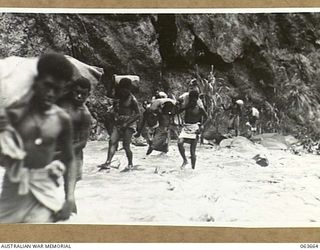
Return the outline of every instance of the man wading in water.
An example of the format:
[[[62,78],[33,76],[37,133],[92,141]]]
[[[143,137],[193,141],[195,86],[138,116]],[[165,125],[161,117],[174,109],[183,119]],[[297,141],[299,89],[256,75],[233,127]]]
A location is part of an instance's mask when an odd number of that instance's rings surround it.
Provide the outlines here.
[[[189,93],[189,99],[187,104],[185,108],[181,109],[180,112],[185,111],[184,122],[184,126],[183,124],[182,130],[179,136],[178,145],[179,151],[183,159],[183,163],[181,167],[182,169],[186,166],[188,162],[185,153],[184,142],[190,144],[191,161],[192,169],[195,169],[196,159],[196,148],[200,132],[200,126],[207,118],[207,114],[203,107],[198,104],[199,95],[198,91],[192,90]]]
[[[130,90],[132,85],[131,80],[127,78],[120,79],[120,81],[116,89],[116,98],[118,98],[114,106],[114,114],[115,124],[112,131],[109,141],[108,155],[106,162],[97,166],[102,170],[109,170],[111,163],[113,157],[117,149],[119,141],[122,137],[124,151],[125,150],[128,161],[128,166],[122,171],[128,171],[133,169],[132,154],[130,147],[132,136],[135,132],[135,123],[140,117],[140,112],[138,107],[138,103],[135,97]]]
[[[73,134],[73,146],[75,157],[77,173],[76,180],[78,181],[82,179],[83,155],[83,150],[85,147],[89,138],[90,133],[91,121],[91,115],[85,103],[90,94],[91,86],[90,82],[86,78],[82,77],[76,80],[72,83],[70,87],[70,91],[64,96],[58,100],[57,104],[67,112],[71,118],[73,126],[74,133]]]

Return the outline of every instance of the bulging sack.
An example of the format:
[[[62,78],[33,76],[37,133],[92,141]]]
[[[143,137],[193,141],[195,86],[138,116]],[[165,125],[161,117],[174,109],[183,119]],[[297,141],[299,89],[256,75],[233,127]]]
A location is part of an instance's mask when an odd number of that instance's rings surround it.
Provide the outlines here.
[[[32,86],[35,78],[37,74],[37,69],[38,57],[32,57],[28,58],[22,57],[12,56],[0,60],[0,90],[1,106],[7,107],[16,102],[20,100],[32,90]],[[94,66],[88,65],[70,56],[65,57],[71,62],[74,67],[73,80],[77,79],[81,76],[86,78],[89,80],[93,87],[98,84],[103,73],[103,69]]]
[[[4,107],[8,107],[13,103],[19,101],[24,96],[31,91],[34,78],[37,74],[37,66],[38,58],[26,58],[13,56],[0,60],[0,92],[2,103],[1,103]]]

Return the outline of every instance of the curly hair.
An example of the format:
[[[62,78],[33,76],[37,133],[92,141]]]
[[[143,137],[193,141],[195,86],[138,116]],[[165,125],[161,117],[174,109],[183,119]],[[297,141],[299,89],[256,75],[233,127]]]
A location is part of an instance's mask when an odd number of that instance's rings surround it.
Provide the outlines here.
[[[90,93],[91,89],[91,85],[90,81],[86,78],[85,77],[81,77],[77,79],[72,83],[72,88],[77,87],[75,86],[79,86],[83,89],[87,89]]]
[[[70,81],[72,77],[73,73],[73,67],[72,65],[64,55],[58,53],[52,52],[41,55],[40,57],[37,65],[38,75],[40,77],[47,75],[53,76],[53,77],[61,80]]]
[[[199,93],[197,91],[193,90],[192,90],[190,91],[189,92],[189,98],[192,99],[198,99],[199,97]]]

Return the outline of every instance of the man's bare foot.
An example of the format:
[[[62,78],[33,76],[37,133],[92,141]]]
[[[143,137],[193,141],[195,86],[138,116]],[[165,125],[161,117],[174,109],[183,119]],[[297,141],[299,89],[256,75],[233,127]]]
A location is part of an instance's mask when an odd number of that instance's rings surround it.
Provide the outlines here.
[[[106,162],[106,163],[101,164],[97,166],[99,169],[99,171],[106,170],[110,170],[110,162]]]
[[[184,161],[181,166],[180,168],[183,169],[185,169],[185,167],[188,163],[188,161]]]
[[[133,165],[128,165],[127,167],[120,171],[121,172],[127,172],[133,170]]]
[[[146,153],[146,155],[150,155],[152,153],[153,149],[152,147],[149,147]]]

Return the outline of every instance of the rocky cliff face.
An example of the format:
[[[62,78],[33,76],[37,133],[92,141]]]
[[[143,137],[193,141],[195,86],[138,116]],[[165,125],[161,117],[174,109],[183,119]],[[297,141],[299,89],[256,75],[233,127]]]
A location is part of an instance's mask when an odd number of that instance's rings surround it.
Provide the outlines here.
[[[138,96],[142,100],[151,96],[156,89],[163,88],[176,94],[186,89],[187,82],[194,77],[206,79],[213,64],[217,84],[228,86],[237,96],[250,101],[263,110],[265,130],[279,130],[298,133],[305,127],[304,133],[319,133],[319,83],[320,13],[263,14],[175,14],[131,15],[111,14],[106,15],[50,14],[17,14],[5,13],[0,15],[0,57],[13,55],[24,56],[36,56],[50,48],[72,56],[84,62],[104,68],[106,73],[104,81],[109,81],[112,74],[137,74],[141,76],[141,90]],[[95,93],[95,98],[90,99],[94,103],[105,98],[102,84]]]

